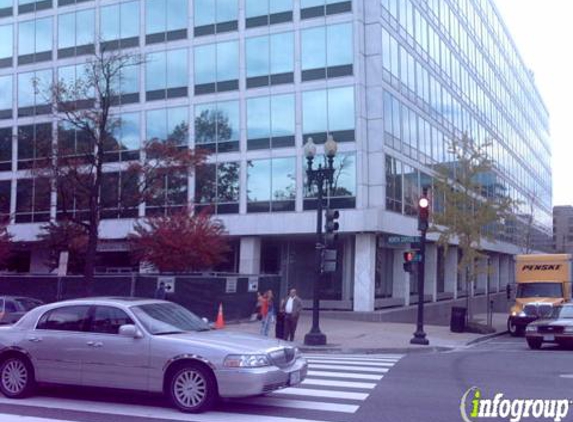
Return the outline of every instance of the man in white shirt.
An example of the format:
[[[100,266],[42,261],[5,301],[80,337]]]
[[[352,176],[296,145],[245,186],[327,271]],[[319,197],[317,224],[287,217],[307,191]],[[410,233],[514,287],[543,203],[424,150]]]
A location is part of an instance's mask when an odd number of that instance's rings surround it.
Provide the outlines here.
[[[288,297],[284,299],[281,304],[281,307],[285,314],[285,329],[284,338],[285,340],[294,341],[294,338],[299,316],[303,308],[302,301],[296,294],[296,289],[291,289]]]

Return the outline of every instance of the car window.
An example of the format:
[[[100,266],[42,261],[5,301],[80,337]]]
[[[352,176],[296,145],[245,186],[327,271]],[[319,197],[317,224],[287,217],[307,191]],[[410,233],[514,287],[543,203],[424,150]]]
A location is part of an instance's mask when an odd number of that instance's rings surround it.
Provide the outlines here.
[[[54,309],[45,313],[40,319],[37,325],[37,329],[48,330],[79,331],[84,331],[88,318],[88,314],[89,306],[83,305],[76,306],[68,306]]]
[[[9,313],[13,313],[18,312],[18,309],[16,305],[13,301],[7,300],[5,302],[5,312]]]
[[[3,313],[4,311],[4,299],[0,299],[0,313]]]
[[[93,314],[91,326],[89,330],[91,332],[111,334],[118,334],[120,326],[127,324],[134,324],[132,320],[125,312],[120,309],[108,306],[97,306]]]
[[[19,304],[22,309],[23,310],[27,312],[42,304],[40,301],[34,299],[26,298],[16,298],[15,301]]]

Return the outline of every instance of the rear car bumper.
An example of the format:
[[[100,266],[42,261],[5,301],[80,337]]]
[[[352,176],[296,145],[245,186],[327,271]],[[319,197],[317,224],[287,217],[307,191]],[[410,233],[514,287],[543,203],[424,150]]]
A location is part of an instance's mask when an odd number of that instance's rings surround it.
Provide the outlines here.
[[[261,395],[302,382],[306,377],[308,368],[306,360],[302,358],[298,358],[292,365],[284,368],[280,368],[276,366],[270,366],[258,368],[238,368],[218,370],[216,371],[219,393],[220,397],[241,397]]]

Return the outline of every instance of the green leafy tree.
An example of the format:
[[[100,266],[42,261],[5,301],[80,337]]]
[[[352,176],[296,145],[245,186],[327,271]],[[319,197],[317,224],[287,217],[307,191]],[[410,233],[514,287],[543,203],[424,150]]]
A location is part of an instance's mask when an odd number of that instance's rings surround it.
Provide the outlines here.
[[[516,204],[504,191],[502,185],[498,183],[493,162],[486,153],[491,144],[487,142],[479,144],[464,134],[461,138],[451,140],[448,147],[451,161],[437,165],[433,193],[434,205],[432,225],[430,231],[439,234],[438,243],[447,250],[448,245],[457,242],[461,255],[459,262],[459,271],[465,281],[468,294],[467,298],[468,320],[472,318],[470,297],[479,274],[490,270],[482,263],[487,257],[482,248],[482,241],[496,242],[496,234],[503,231],[504,222],[512,217]]]

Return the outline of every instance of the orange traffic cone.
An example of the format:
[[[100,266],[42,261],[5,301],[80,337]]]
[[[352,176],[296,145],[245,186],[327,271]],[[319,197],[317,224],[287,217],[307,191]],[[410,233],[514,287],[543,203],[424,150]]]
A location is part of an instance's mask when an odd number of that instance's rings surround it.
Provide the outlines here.
[[[220,303],[219,306],[217,318],[215,324],[215,328],[218,329],[223,329],[225,326],[222,303]]]

